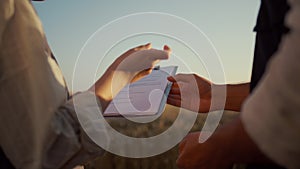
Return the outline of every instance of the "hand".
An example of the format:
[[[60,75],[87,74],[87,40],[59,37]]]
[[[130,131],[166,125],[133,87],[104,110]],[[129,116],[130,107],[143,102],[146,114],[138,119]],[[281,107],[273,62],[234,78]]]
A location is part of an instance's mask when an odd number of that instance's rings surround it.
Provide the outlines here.
[[[118,72],[122,72],[127,74],[133,79],[127,79],[131,82],[136,81],[145,76],[146,75],[150,74],[155,65],[156,64],[161,60],[168,59],[171,52],[171,49],[167,46],[165,45],[163,50],[152,49],[150,43],[148,43],[148,44],[137,47],[130,50],[121,55],[110,67],[110,71]]]
[[[167,103],[178,107],[182,107],[188,109],[192,111],[204,113],[208,112],[210,109],[212,95],[211,92],[212,86],[216,86],[209,81],[195,74],[178,74],[174,77],[168,77],[169,82],[170,81],[174,83],[173,84],[169,95],[167,101]]]
[[[184,140],[180,143],[179,148],[179,156],[177,160],[177,165],[179,169],[228,169],[232,168],[233,164],[229,157],[230,153],[228,146],[226,144],[226,140],[221,139],[209,138],[205,143],[199,143],[199,136],[200,132],[192,133],[186,136]]]
[[[116,59],[110,66],[99,80],[89,89],[95,91],[95,93],[100,99],[101,104],[103,111],[115,95],[126,85],[131,82],[136,81],[148,74],[151,73],[152,69],[156,63],[163,59],[168,59],[171,51],[168,46],[164,46],[164,50],[151,49],[151,43],[144,45],[129,50]]]

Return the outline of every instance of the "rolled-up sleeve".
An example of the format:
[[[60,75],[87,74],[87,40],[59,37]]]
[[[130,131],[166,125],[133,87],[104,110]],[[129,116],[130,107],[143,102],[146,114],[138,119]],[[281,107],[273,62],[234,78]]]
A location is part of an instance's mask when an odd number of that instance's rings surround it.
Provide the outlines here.
[[[265,154],[276,162],[290,169],[296,169],[300,168],[300,86],[300,32],[300,0],[289,0],[290,4],[292,8],[286,19],[286,23],[291,30],[289,34],[284,37],[279,50],[268,65],[266,73],[253,93],[245,103],[242,112],[242,120],[247,132]]]
[[[105,126],[97,120],[101,112],[101,108],[98,99],[93,92],[86,91],[75,95],[72,99],[58,109],[51,121],[50,127],[48,131],[48,142],[46,147],[45,156],[42,163],[43,168],[55,169],[53,168],[70,168],[101,155],[103,154],[104,150],[92,140],[88,134],[97,130],[97,135],[102,138],[106,142],[106,146],[108,146],[108,138]],[[95,128],[89,128],[92,126],[98,126]]]

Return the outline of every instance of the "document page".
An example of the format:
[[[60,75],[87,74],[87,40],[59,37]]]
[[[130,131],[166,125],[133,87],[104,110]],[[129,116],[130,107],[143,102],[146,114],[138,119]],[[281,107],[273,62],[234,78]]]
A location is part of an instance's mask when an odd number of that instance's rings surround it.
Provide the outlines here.
[[[163,67],[158,69],[154,69],[151,74],[150,74],[138,81],[130,84],[126,86],[120,91],[109,105],[103,115],[106,116],[138,116],[155,115],[163,111],[166,101],[167,96],[171,87],[171,83],[167,79],[168,76],[174,76],[177,70],[177,66],[169,66],[167,67]]]

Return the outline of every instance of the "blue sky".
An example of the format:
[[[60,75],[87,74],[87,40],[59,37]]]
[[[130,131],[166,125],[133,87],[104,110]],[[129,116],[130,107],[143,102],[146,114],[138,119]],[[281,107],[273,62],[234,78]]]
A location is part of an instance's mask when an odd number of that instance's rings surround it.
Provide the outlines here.
[[[34,5],[43,23],[49,43],[59,63],[69,85],[71,85],[73,71],[76,59],[82,47],[91,35],[101,27],[111,21],[126,15],[141,12],[160,12],[167,13],[178,16],[187,20],[195,25],[207,35],[214,45],[221,58],[224,67],[227,83],[235,83],[249,81],[251,73],[255,33],[252,31],[255,24],[260,1],[258,0],[229,0],[225,1],[209,0],[192,0],[188,1],[176,0],[154,0],[150,1],[132,0],[121,1],[111,0],[91,0],[87,1],[77,0],[48,0],[44,2],[34,2]],[[84,90],[87,85],[83,85],[75,90]],[[134,46],[126,46],[124,43],[122,49],[128,49]],[[104,64],[108,65],[114,60],[107,60]],[[147,42],[146,36],[140,42]],[[154,44],[154,47],[160,47],[161,44]],[[193,71],[202,75],[200,71]],[[198,68],[194,66],[194,70]]]

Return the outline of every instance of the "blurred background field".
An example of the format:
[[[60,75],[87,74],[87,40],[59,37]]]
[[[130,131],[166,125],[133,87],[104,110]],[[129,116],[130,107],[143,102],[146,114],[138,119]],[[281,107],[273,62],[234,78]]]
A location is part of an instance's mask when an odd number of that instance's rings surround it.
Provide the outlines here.
[[[147,158],[131,158],[123,157],[107,152],[102,156],[97,158],[85,165],[85,169],[176,169],[176,161],[178,154],[178,145],[162,154]],[[157,135],[168,129],[173,123],[176,119],[179,113],[179,109],[173,106],[167,105],[166,109],[162,115],[157,119],[149,123],[143,124],[138,124],[121,117],[115,118],[109,118],[108,121],[113,128],[124,134],[128,136],[135,137],[148,137]],[[192,126],[191,132],[198,131],[202,128],[207,116],[206,114],[198,114],[197,119],[193,127]],[[223,115],[222,119],[219,125],[222,125],[236,117],[239,114],[236,112],[225,111]],[[233,168],[238,169],[242,169],[242,166],[237,165]],[[183,110],[187,113],[193,113],[186,110]]]

